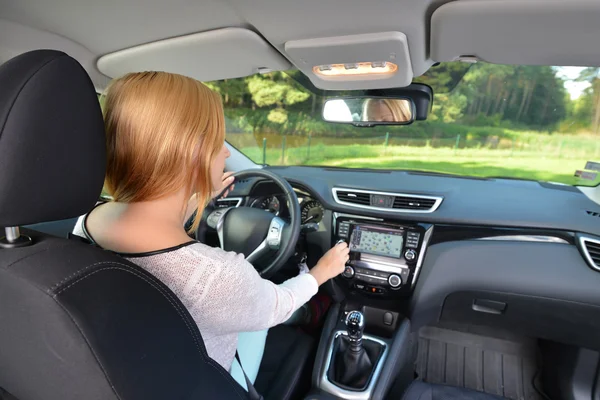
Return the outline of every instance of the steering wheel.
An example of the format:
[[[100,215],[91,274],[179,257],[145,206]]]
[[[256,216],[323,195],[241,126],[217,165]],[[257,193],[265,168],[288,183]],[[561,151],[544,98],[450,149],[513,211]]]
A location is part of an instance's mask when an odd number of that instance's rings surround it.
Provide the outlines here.
[[[290,223],[265,210],[245,206],[225,208],[216,208],[216,200],[212,200],[204,210],[202,219],[195,233],[196,240],[204,243],[207,230],[211,228],[216,229],[222,250],[244,254],[247,261],[253,264],[255,268],[263,278],[268,278],[277,272],[294,253],[300,233],[301,214],[298,199],[290,184],[280,176],[270,171],[259,169],[251,169],[238,172],[233,175],[237,181],[253,177],[261,177],[272,181],[281,188],[289,205]],[[221,198],[219,194],[215,199]]]

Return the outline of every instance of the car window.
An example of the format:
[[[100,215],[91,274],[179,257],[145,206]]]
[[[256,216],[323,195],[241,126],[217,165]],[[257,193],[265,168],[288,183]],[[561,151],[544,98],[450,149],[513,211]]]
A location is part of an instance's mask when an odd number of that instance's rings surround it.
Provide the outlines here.
[[[451,92],[435,93],[433,107],[428,119],[405,126],[382,126],[367,128],[325,122],[321,120],[321,111],[325,97],[315,94],[299,84],[290,74],[279,72],[208,83],[223,96],[227,127],[227,141],[255,162],[273,165],[303,165],[426,171],[482,177],[507,177],[557,182],[572,185],[597,185],[599,180],[589,162],[600,158],[600,89],[599,68],[563,68],[540,66],[513,66],[478,63],[467,69],[458,62],[420,80],[434,87],[452,87]]]

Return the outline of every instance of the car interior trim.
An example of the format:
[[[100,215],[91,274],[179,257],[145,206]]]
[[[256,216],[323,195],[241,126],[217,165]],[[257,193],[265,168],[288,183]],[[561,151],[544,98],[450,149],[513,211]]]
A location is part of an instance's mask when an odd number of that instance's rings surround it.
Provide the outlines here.
[[[421,269],[423,264],[424,256],[426,252],[428,244],[434,230],[434,226],[432,224],[426,231],[423,238],[422,249],[419,253],[415,270],[411,284],[411,287],[415,288],[414,287],[416,283]]]
[[[338,218],[342,217],[353,218],[357,218],[375,221],[383,221],[383,219],[382,218],[378,218],[366,216],[357,215],[344,213],[333,212],[333,225],[332,227],[334,235],[338,234],[337,233],[337,225],[336,223]]]
[[[335,331],[330,340],[324,367],[320,378],[319,387],[323,390],[340,398],[346,400],[366,400],[370,399],[388,355],[388,344],[384,341],[374,336],[366,334],[363,335],[363,340],[369,340],[380,344],[383,348],[382,354],[374,370],[368,385],[363,391],[349,390],[344,389],[338,386],[329,380],[328,373],[333,355],[334,345],[336,339],[341,336],[348,336],[347,332],[342,330]]]
[[[474,240],[485,240],[508,241],[516,241],[539,242],[548,242],[555,243],[570,244],[565,239],[557,237],[546,235],[504,235],[500,236],[495,236],[481,237]]]
[[[600,272],[600,267],[592,258],[587,247],[586,242],[594,243],[600,246],[600,240],[591,237],[586,235],[579,235],[579,239],[581,250],[587,263],[588,263],[590,267]]]
[[[398,213],[431,213],[437,210],[444,197],[427,195],[390,192],[386,192],[339,187],[333,187],[332,190],[333,197],[336,203],[347,206],[372,210],[383,211]],[[434,206],[427,210],[417,210],[394,208],[379,207],[368,205],[364,205],[347,202],[339,199],[338,194],[339,191],[350,191],[360,193],[364,193],[376,195],[406,197],[410,197],[431,200],[435,200]]]
[[[243,198],[241,197],[224,197],[226,198],[219,199],[218,198],[217,203],[221,202],[225,202],[235,200],[237,201],[237,205],[231,207],[237,208],[242,204],[243,200]]]

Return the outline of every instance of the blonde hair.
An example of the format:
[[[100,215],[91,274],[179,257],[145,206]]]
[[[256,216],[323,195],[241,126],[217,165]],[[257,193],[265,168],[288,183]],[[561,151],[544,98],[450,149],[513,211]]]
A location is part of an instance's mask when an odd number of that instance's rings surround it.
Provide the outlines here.
[[[407,121],[411,120],[411,111],[410,107],[409,102],[403,99],[372,98],[368,98],[365,102],[363,106],[363,118],[365,121],[369,121],[369,117],[372,107],[383,104],[388,107],[393,117],[394,121],[398,122]]]
[[[210,199],[212,191],[211,165],[224,144],[225,126],[221,97],[199,81],[180,75],[163,72],[143,72],[128,74],[111,82],[105,94],[103,109],[106,129],[107,167],[104,190],[111,196],[113,201],[129,203],[147,201],[160,198],[185,188],[190,197],[195,193],[198,199],[198,210],[191,231],[196,229],[201,218],[201,211]]]

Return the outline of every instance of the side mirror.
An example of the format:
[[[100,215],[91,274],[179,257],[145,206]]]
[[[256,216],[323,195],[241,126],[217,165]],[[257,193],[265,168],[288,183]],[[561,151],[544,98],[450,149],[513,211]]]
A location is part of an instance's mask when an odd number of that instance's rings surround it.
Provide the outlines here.
[[[344,98],[334,98],[326,100],[323,108],[322,117],[326,122],[343,123],[349,123],[357,126],[396,125],[406,125],[412,123],[415,118],[415,108],[412,99],[387,97],[348,97]]]

